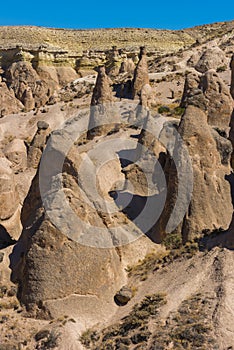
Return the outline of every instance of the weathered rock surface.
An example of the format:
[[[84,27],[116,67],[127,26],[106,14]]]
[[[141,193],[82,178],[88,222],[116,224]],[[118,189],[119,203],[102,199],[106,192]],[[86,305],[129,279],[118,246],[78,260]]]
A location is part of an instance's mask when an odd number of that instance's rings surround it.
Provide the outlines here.
[[[230,173],[230,168],[229,163],[231,147],[228,147],[225,162],[217,147],[217,145],[207,122],[207,115],[201,110],[195,106],[189,105],[181,120],[178,131],[189,153],[192,164],[193,174],[193,187],[191,201],[187,212],[184,217],[183,222],[177,230],[182,236],[184,241],[191,239],[205,231],[212,231],[220,228],[227,229],[230,225],[233,211],[230,190],[230,185],[227,180]],[[167,163],[165,170],[168,176],[167,202],[161,220],[161,225],[160,230],[163,231],[167,224],[177,197],[178,186],[180,181],[177,177],[177,172],[172,160]],[[186,169],[186,159],[183,158],[183,154],[179,155],[180,148],[175,147],[173,157],[181,157],[180,163],[182,168],[180,170],[185,175]],[[184,204],[181,202],[176,204],[179,206]],[[224,139],[225,144],[228,144],[228,140]],[[186,192],[186,185],[184,189]]]
[[[214,70],[208,70],[204,75],[200,76],[195,73],[189,73],[186,77],[184,88],[183,96],[181,102],[181,107],[185,108],[189,105],[193,105],[199,108],[208,113],[208,124],[212,126],[220,127],[227,130],[233,106],[232,99],[227,87],[222,80]]]
[[[39,121],[37,124],[37,130],[31,143],[29,147],[28,154],[28,167],[31,167],[37,169],[38,166],[40,162],[41,156],[46,145],[47,140],[48,136],[50,133],[49,124],[43,121]]]
[[[220,33],[227,24],[217,26],[218,37],[212,41],[213,26],[185,30],[181,37],[182,43],[177,43],[177,34],[173,32],[173,40],[165,51],[167,33],[163,32],[161,50],[152,52],[152,38],[157,31],[139,30],[147,47],[150,76],[148,77],[146,53],[142,51],[134,82],[140,102],[139,107],[131,100],[133,71],[137,62],[135,30],[115,31],[123,35],[120,41],[103,42],[102,48],[81,53],[83,44],[79,48],[79,53],[52,48],[44,44],[38,49],[34,47],[1,49],[0,56],[2,98],[0,128],[2,171],[0,163],[0,215],[4,214],[6,200],[8,213],[0,221],[0,248],[5,255],[0,254],[0,331],[3,347],[16,348],[42,349],[51,336],[58,339],[58,350],[83,349],[78,337],[85,331],[85,340],[94,339],[91,350],[107,346],[115,348],[140,347],[151,350],[156,346],[175,348],[183,345],[195,350],[199,341],[205,349],[233,348],[233,277],[230,271],[233,261],[233,222],[231,196],[234,181],[230,166],[231,144],[227,137],[230,114],[233,107],[229,92],[230,74],[225,62],[233,50],[232,23],[223,39]],[[20,307],[15,297],[9,301],[3,287],[9,285],[10,278],[17,283]],[[135,42],[126,49],[108,51],[114,42],[121,48],[128,32]],[[110,77],[101,68],[93,96],[90,113],[88,109],[96,79],[95,68],[105,64]],[[149,111],[154,98],[154,107],[167,106],[166,118]],[[143,307],[138,315],[145,328],[132,329],[135,319],[131,318],[139,308]],[[177,108],[182,94],[182,83],[189,66],[193,72],[187,75],[181,106],[186,110]],[[191,177],[185,151],[179,147],[183,142],[189,152],[193,173]],[[163,291],[165,302],[155,313],[154,303]],[[184,48],[186,35],[193,46],[174,54],[169,54],[180,46]],[[105,332],[112,326],[106,340],[98,337],[100,328]],[[193,184],[191,201],[183,212],[184,205],[190,198],[188,180]],[[145,236],[141,236],[144,231],[154,242],[166,244],[172,250],[167,251],[164,245],[157,246]],[[92,136],[99,135],[86,140],[87,127],[96,129]],[[231,121],[230,140],[234,143],[234,115]],[[118,323],[126,325],[124,338],[116,327]],[[174,214],[183,214],[172,231]],[[49,127],[55,131],[62,123],[65,128],[52,132],[52,138],[48,141]],[[35,135],[29,147],[27,165],[25,144]],[[30,312],[26,316],[36,316],[44,319],[25,318],[23,306]],[[86,44],[89,32],[78,31]],[[57,35],[55,30],[49,29],[46,40]],[[47,142],[48,148],[39,170],[41,156]],[[8,246],[21,235],[12,252]],[[36,33],[35,28],[23,28],[24,32]],[[23,112],[17,115],[4,116],[19,109]],[[69,31],[69,40],[73,41],[74,31]],[[195,242],[186,242],[198,236],[202,238]],[[178,337],[188,337],[185,342],[177,341]],[[92,35],[97,38],[101,31],[93,31]],[[75,137],[83,130],[85,134],[79,139]],[[153,310],[154,320],[146,317]],[[233,59],[231,91],[233,96]],[[48,103],[55,106],[38,108]],[[148,295],[156,292],[156,300]],[[159,56],[163,50],[170,55]],[[186,244],[178,249],[182,239]],[[7,35],[8,29],[4,27],[3,34]],[[116,99],[119,108],[114,109]],[[223,49],[212,49],[216,45]],[[37,113],[28,112],[35,108]]]
[[[15,256],[19,256],[13,267],[13,279],[20,284],[20,299],[32,314],[44,317],[56,317],[60,314],[67,314],[90,318],[96,322],[96,313],[100,313],[101,319],[106,311],[104,304],[114,303],[115,292],[125,283],[125,275],[123,267],[128,263],[129,249],[113,248],[97,248],[103,244],[118,244],[118,238],[122,243],[138,229],[129,220],[130,230],[125,230],[126,218],[123,213],[114,213],[102,212],[103,208],[90,182],[90,178],[95,172],[88,161],[86,172],[83,176],[79,167],[87,151],[87,146],[81,146],[79,153],[74,146],[66,157],[60,150],[62,144],[72,137],[72,133],[76,132],[71,125],[71,134],[61,131],[54,132],[49,142],[48,149],[43,158],[41,183],[39,188],[39,171],[35,177],[24,204],[21,217],[24,228],[22,235],[15,249]],[[144,252],[151,248],[152,243],[148,239],[141,237],[139,241],[131,243],[131,260],[137,261],[141,255],[139,248]],[[112,185],[111,172],[114,170],[110,167],[105,169],[106,180],[104,181],[101,174],[97,182],[101,193],[107,193]],[[61,176],[56,166],[65,157],[63,168],[63,188],[60,190],[56,187]],[[43,206],[40,194],[41,189],[45,203],[50,204],[46,212]],[[78,225],[74,216],[69,216],[69,206],[74,211],[75,217],[79,218]],[[59,229],[51,222],[51,217],[59,221]],[[115,224],[121,232],[119,237],[115,236]],[[97,233],[100,227],[106,232],[101,235]],[[51,190],[51,183],[49,179],[55,180]],[[87,234],[87,226],[91,231]],[[134,251],[139,253],[134,256]],[[123,175],[120,171],[120,179]],[[106,172],[110,172],[109,177]]]
[[[143,86],[140,94],[140,104],[143,108],[150,109],[152,104],[154,100],[154,95],[153,90],[149,84],[147,84]]]
[[[136,67],[134,75],[133,84],[133,99],[140,95],[141,91],[143,86],[147,84],[149,85],[148,67],[146,51],[144,47],[141,47],[139,58],[139,61]]]
[[[48,101],[49,97],[49,90],[47,85],[45,81],[42,81],[37,73],[29,62],[20,61],[12,64],[9,68],[6,74],[9,86],[11,88],[14,90],[16,96],[21,102],[26,104],[24,105],[28,111],[28,107],[33,107],[32,95],[35,102],[35,107],[39,107],[43,105]]]
[[[15,212],[18,206],[17,192],[15,187],[14,178],[14,174],[11,168],[11,163],[5,158],[0,158],[0,201],[1,205],[0,212],[0,220],[5,220],[10,218]]]
[[[105,103],[112,102],[113,100],[111,85],[112,83],[111,79],[106,75],[105,68],[104,66],[100,66],[98,70],[98,74],[92,97],[91,104],[93,106],[99,105],[103,105]]]
[[[11,168],[11,162],[4,157],[0,157],[0,245],[7,246],[12,243],[11,240],[14,239],[18,239],[22,229],[20,219],[19,202],[19,198],[16,184],[13,171]]]
[[[231,82],[230,91],[231,95],[233,98],[234,100],[234,56],[233,54],[230,65],[231,71]]]
[[[207,49],[202,55],[197,63],[195,67],[198,72],[204,73],[209,70],[212,69],[216,70],[219,68],[224,67],[228,68],[228,62],[225,54],[223,50],[222,51],[219,47],[215,47],[213,48]]]
[[[4,150],[4,153],[7,158],[11,163],[11,167],[15,173],[18,172],[23,172],[27,167],[27,150],[23,140],[17,139],[15,139],[7,145]]]
[[[72,81],[76,80],[78,77],[78,76],[75,70],[71,67],[66,67],[66,66],[64,67],[56,67],[57,75],[58,75],[58,79],[60,86],[64,86],[71,82]]]
[[[230,117],[232,112],[233,106],[232,98],[231,98],[228,87],[226,86],[222,80],[214,70],[208,70],[205,74],[201,79],[200,86],[207,100],[209,101],[207,106],[208,110],[208,124],[219,127],[227,128],[229,124]]]
[[[11,89],[9,90],[5,82],[0,81],[0,117],[2,117],[6,115],[16,113],[23,109],[23,104],[16,98],[13,90]]]
[[[133,74],[135,69],[136,68],[135,63],[134,63],[132,58],[125,58],[123,62],[121,63],[120,72],[121,73],[126,73]]]
[[[33,96],[32,91],[30,87],[27,87],[24,92],[22,96],[22,102],[24,106],[24,110],[25,112],[29,112],[29,111],[34,109],[35,106],[35,102]]]
[[[118,118],[115,114],[115,110],[113,107],[113,95],[111,86],[112,82],[110,78],[106,74],[104,66],[98,68],[98,74],[95,87],[94,88],[91,101],[90,112],[89,124],[88,129],[88,137],[91,138],[95,135],[99,135],[106,134],[115,126],[115,122],[118,123]]]
[[[120,304],[120,305],[124,305],[128,303],[131,299],[133,295],[132,291],[129,287],[125,286],[124,286],[116,293],[115,298],[116,302]]]
[[[122,58],[116,46],[114,46],[111,51],[110,50],[107,54],[107,60],[105,65],[107,74],[111,77],[114,77],[118,75],[119,74],[122,61]]]
[[[195,106],[205,111],[206,111],[207,107],[207,102],[202,93],[201,89],[199,89],[200,81],[200,77],[201,77],[198,73],[194,72],[191,72],[186,75],[184,86],[183,96],[182,97],[180,107],[185,108],[190,104]]]

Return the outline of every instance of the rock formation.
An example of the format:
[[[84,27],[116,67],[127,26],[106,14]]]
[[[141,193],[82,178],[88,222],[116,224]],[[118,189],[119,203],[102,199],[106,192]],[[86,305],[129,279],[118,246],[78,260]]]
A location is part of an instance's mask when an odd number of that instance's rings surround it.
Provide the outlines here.
[[[34,109],[35,106],[35,102],[33,96],[32,91],[30,87],[27,87],[24,91],[23,95],[22,96],[22,102],[24,106],[24,111],[27,112],[28,112]]]
[[[192,100],[195,95],[201,95],[202,93],[203,92],[198,89],[200,82],[200,76],[198,73],[194,72],[191,72],[186,75],[183,93],[181,101],[181,105],[179,105],[183,108],[187,108],[185,107],[189,104],[187,103],[192,104]],[[201,104],[197,106],[205,111],[207,108],[206,103],[207,105],[207,100],[204,104],[203,98],[201,96]]]
[[[104,66],[100,66],[98,70],[98,74],[95,87],[94,88],[92,97],[91,102],[91,106],[102,105],[113,101],[113,98],[111,86],[112,82],[110,78],[106,75],[105,68]]]
[[[113,46],[112,50],[111,51],[107,53],[107,60],[105,65],[106,69],[106,73],[111,77],[114,77],[118,75],[119,74],[122,61],[121,55],[120,55],[118,50],[116,46]]]
[[[153,101],[153,91],[150,85],[149,84],[145,84],[142,88],[140,94],[140,106],[144,107],[142,108],[150,109]]]
[[[95,68],[105,64],[106,58],[106,56],[103,51],[103,53],[97,53],[89,51],[84,51],[82,57],[79,57],[78,61],[77,59],[77,70],[78,74],[82,77],[89,75],[91,75],[96,74],[95,69]]]
[[[95,86],[93,92],[91,102],[89,123],[88,130],[88,138],[92,138],[95,135],[100,135],[109,131],[113,129],[118,122],[118,117],[115,112],[112,102],[114,101],[113,94],[111,86],[112,82],[110,78],[106,75],[104,66],[98,68],[98,75]]]
[[[124,224],[127,218],[121,213],[108,214],[101,212],[99,200],[93,191],[93,187],[84,187],[93,171],[88,167],[83,178],[79,167],[84,155],[74,145],[66,156],[61,151],[61,146],[75,131],[73,126],[70,131],[58,131],[53,133],[47,144],[48,149],[43,157],[42,171],[43,175],[40,185],[44,205],[43,206],[39,188],[39,171],[37,172],[24,204],[21,217],[24,228],[22,235],[15,249],[15,254],[19,259],[13,263],[13,280],[19,283],[19,296],[21,301],[34,316],[47,317],[57,317],[64,314],[71,314],[97,322],[97,312],[101,319],[107,311],[105,305],[114,302],[113,298],[116,292],[124,283],[123,263],[128,261],[124,254],[125,249],[95,247],[95,242],[98,246],[105,242],[113,242],[118,239],[114,234],[114,228],[115,224],[122,226],[123,236],[134,233],[134,226],[129,222],[131,229],[124,233]],[[136,262],[143,253],[152,245],[143,238],[131,245],[131,256],[140,249],[133,259]],[[63,159],[63,188],[58,190],[57,185],[61,175],[57,166]],[[74,216],[69,216],[68,207],[71,207],[75,217],[79,218],[80,225],[76,223]],[[52,222],[55,218],[60,221],[59,228]],[[51,183],[46,177],[56,180],[51,190]],[[106,233],[101,235],[97,232],[101,227]],[[50,208],[45,209],[45,203],[50,203]],[[87,226],[92,230],[87,235]],[[65,199],[61,198],[65,192]],[[86,244],[90,239],[90,245]],[[56,197],[52,198],[56,192]]]
[[[193,105],[203,110],[208,112],[208,121],[209,125],[222,128],[227,130],[229,122],[232,109],[232,100],[229,92],[227,87],[222,80],[214,70],[208,70],[205,74],[201,76],[195,73],[189,73],[186,77],[184,88],[183,96],[181,102],[181,107],[185,108],[188,105]]]
[[[9,143],[4,149],[4,153],[7,158],[11,163],[11,167],[15,173],[22,172],[27,168],[27,150],[23,140],[17,139],[15,139]]]
[[[231,71],[231,83],[230,92],[234,100],[234,56],[233,54],[230,65]]]
[[[222,80],[214,70],[210,70],[205,73],[205,75],[201,78],[200,87],[203,92],[205,97],[208,101],[208,124],[214,126],[222,128],[227,128],[229,123],[230,118],[232,111],[232,99],[230,95],[229,90]]]
[[[133,99],[135,99],[138,95],[139,97],[143,86],[148,84],[149,85],[148,66],[147,60],[146,49],[143,47],[141,47],[139,57],[139,61],[135,70],[133,82]]]
[[[176,32],[139,29],[76,31],[36,28],[0,28],[1,49],[0,54],[0,173],[0,349],[45,349],[56,345],[57,350],[98,349],[167,349],[231,349],[233,345],[234,324],[233,298],[234,280],[230,268],[233,264],[234,256],[233,184],[234,152],[230,163],[234,142],[234,111],[229,125],[233,105],[234,57],[231,62],[232,78],[230,94],[228,90],[230,73],[227,61],[233,51],[234,21]],[[142,47],[139,59],[137,53],[139,42],[147,44],[148,55]],[[22,45],[15,46],[16,39],[21,32]],[[122,49],[111,48],[113,42]]]
[[[120,72],[121,73],[126,73],[133,74],[136,67],[134,62],[133,62],[132,58],[125,58],[123,62],[121,63]]]
[[[230,92],[232,96],[233,100],[234,98],[234,56],[233,54],[230,65],[231,71],[231,81]],[[234,149],[234,109],[233,109],[231,118],[230,123],[230,128],[229,139],[231,140],[233,149]],[[233,170],[234,168],[234,150],[232,153],[231,160],[231,164]]]
[[[43,121],[39,121],[37,124],[37,130],[31,143],[29,147],[28,154],[28,167],[31,167],[37,169],[40,162],[41,156],[46,145],[47,140],[48,136],[50,133],[49,124]]]
[[[18,239],[21,231],[20,215],[18,210],[19,206],[19,198],[16,185],[13,171],[11,168],[11,162],[4,157],[0,157],[0,226],[4,227],[6,234],[2,235],[0,229],[0,244],[5,243],[2,241],[5,241],[6,246],[11,244],[11,239]]]
[[[211,48],[206,50],[201,56],[199,60],[195,66],[196,70],[202,73],[204,73],[209,70],[212,69],[216,70],[219,68],[227,69],[228,65],[228,63],[227,59],[223,50],[216,46],[216,47]]]
[[[22,61],[20,61],[12,64],[9,68],[7,72],[7,78],[9,85],[9,87],[13,89],[17,98],[23,103],[25,103],[25,107],[28,112],[28,107],[34,107],[33,100],[34,97],[35,105],[37,107],[44,105],[48,101],[49,97],[49,90],[47,84],[41,80],[36,71],[35,71],[30,63]]]
[[[0,117],[2,117],[6,115],[16,113],[23,109],[24,106],[23,105],[15,96],[14,91],[11,89],[9,90],[5,82],[1,81],[1,77],[0,80]]]
[[[230,225],[233,211],[230,190],[230,185],[227,180],[228,175],[230,175],[230,168],[229,163],[231,148],[229,143],[227,148],[227,153],[224,161],[219,149],[217,149],[217,144],[213,136],[212,131],[207,122],[207,116],[205,112],[193,105],[188,105],[179,125],[178,131],[182,139],[183,143],[187,148],[192,163],[193,175],[193,185],[192,196],[187,213],[185,215],[182,223],[176,231],[182,238],[184,242],[192,239],[203,232],[207,232],[222,228],[227,229]],[[168,175],[167,183],[168,183],[166,204],[163,215],[160,219],[160,232],[164,232],[163,236],[166,234],[165,229],[176,201],[179,182],[181,181],[178,177],[174,162],[171,158],[164,170]],[[182,173],[187,179],[186,172],[186,161],[180,153],[180,146],[175,144],[173,157],[181,157],[180,161]],[[224,143],[228,145],[228,140],[224,139]],[[178,206],[183,205],[183,201],[179,204],[177,203]],[[187,196],[183,197],[186,201]],[[183,183],[184,189],[186,188]]]
[[[0,214],[0,220],[5,220],[10,218],[15,212],[18,206],[17,194],[15,186],[13,170],[12,172],[11,167],[11,163],[5,158],[0,158],[0,175],[1,187],[0,185],[1,191],[0,196],[1,200],[0,201],[1,205]]]

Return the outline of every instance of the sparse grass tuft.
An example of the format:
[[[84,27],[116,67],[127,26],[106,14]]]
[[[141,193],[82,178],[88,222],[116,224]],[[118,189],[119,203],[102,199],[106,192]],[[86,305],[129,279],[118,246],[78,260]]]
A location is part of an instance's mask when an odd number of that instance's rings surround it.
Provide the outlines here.
[[[140,304],[136,304],[133,308],[129,315],[123,318],[120,323],[112,326],[108,327],[99,333],[92,330],[88,330],[82,334],[80,339],[83,345],[93,350],[119,349],[119,344],[124,344],[127,349],[129,345],[141,343],[145,345],[151,334],[148,328],[148,324],[151,319],[157,317],[159,308],[167,302],[165,293],[156,293],[158,294],[148,295],[142,300]]]

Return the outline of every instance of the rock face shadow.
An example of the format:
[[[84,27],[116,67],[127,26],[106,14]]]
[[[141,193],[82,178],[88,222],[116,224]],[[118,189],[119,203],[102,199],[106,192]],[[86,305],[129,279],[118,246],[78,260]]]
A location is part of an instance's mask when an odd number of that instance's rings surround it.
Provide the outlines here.
[[[199,241],[199,247],[200,251],[210,250],[216,247],[225,248],[230,250],[234,250],[234,212],[232,218],[232,219],[230,224],[227,230],[223,230],[222,228],[215,230],[212,232],[207,232]],[[229,182],[230,186],[230,190],[233,208],[234,206],[234,174],[233,172],[228,175],[225,176],[225,180]]]
[[[3,249],[4,249],[11,245],[13,245],[17,242],[14,240],[13,240],[5,228],[6,227],[3,227],[0,223],[0,250]]]
[[[152,196],[147,196],[135,195],[130,192],[118,190],[119,191],[112,191],[108,194],[114,199],[115,203],[120,210],[143,232],[149,239],[155,243],[161,243],[161,235],[155,228],[161,213],[164,207],[162,205],[164,198],[164,193],[157,194]],[[128,203],[124,208],[122,206]]]

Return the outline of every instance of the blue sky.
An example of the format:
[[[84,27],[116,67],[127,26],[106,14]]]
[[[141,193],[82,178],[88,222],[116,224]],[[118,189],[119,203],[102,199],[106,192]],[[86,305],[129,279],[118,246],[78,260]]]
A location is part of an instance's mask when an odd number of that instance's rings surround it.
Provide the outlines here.
[[[64,28],[98,28],[121,27],[133,27],[156,28],[179,29],[196,25],[221,21],[226,21],[234,19],[234,0],[223,1],[199,0],[189,3],[189,1],[163,0],[159,1],[145,0],[138,1],[128,0],[123,1],[91,0],[84,0],[80,1],[68,0],[62,1],[48,0],[30,1],[26,0],[20,1],[13,0],[11,1],[2,1],[0,11],[0,25],[33,25]]]

